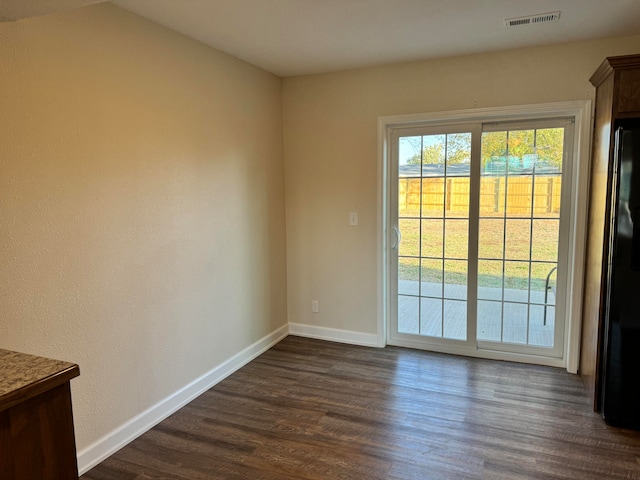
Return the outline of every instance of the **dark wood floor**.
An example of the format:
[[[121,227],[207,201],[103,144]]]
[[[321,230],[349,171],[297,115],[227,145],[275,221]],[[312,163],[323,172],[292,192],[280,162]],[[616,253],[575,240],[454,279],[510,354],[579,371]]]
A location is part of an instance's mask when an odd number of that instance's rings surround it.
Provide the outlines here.
[[[580,379],[559,369],[464,358],[397,348],[376,349],[289,337],[81,477],[85,480],[120,479],[125,480],[274,479],[395,479],[640,479],[640,433],[610,428],[591,411]]]

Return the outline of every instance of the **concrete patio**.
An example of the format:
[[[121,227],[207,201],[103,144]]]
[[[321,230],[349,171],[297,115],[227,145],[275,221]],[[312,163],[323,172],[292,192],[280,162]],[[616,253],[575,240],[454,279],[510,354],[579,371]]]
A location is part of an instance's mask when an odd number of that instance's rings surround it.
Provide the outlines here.
[[[528,300],[528,290],[504,289],[504,304],[502,300],[502,288],[480,287],[478,293],[478,340],[499,342],[544,347],[553,347],[555,320],[555,295],[550,290],[547,302],[546,325],[544,321],[544,290],[532,290]],[[398,287],[398,331],[402,333],[465,340],[467,315],[466,287],[462,285],[444,284],[422,282],[419,293],[419,282],[400,280]],[[442,299],[444,287],[444,322]],[[529,318],[527,327],[527,316],[529,312]]]

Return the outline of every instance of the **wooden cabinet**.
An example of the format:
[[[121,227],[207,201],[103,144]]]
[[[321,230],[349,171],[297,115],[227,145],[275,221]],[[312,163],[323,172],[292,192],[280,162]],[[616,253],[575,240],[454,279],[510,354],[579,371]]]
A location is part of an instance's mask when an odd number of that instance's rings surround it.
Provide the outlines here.
[[[80,374],[78,365],[5,350],[0,350],[0,480],[78,480],[78,474],[71,402],[70,380]]]
[[[583,308],[583,324],[581,348],[580,373],[584,380],[590,393],[595,410],[600,410],[600,367],[603,339],[605,281],[606,277],[610,215],[611,180],[614,149],[614,133],[616,122],[623,119],[640,118],[640,55],[607,57],[589,80],[596,88],[595,117],[592,153],[591,178]]]

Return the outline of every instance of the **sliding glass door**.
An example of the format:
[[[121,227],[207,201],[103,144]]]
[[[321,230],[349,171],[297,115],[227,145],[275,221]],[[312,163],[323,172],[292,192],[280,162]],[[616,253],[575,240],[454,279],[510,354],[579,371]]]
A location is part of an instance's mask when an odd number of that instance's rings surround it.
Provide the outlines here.
[[[570,155],[567,146],[572,144],[573,124],[564,119],[520,123],[456,125],[405,129],[398,129],[392,137],[391,199],[390,298],[392,317],[389,339],[391,344],[409,342],[425,348],[440,346],[479,350],[494,350],[522,354],[558,357],[562,355],[564,320],[562,314],[566,294],[559,279],[566,275],[567,253],[566,235],[567,211],[563,199],[569,176],[562,176]]]

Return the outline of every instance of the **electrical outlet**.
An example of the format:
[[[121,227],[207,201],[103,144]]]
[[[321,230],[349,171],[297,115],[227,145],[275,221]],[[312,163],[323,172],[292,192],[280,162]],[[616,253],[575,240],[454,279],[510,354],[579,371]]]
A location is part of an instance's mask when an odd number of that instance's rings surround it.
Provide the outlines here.
[[[311,309],[313,314],[314,313],[318,313],[319,311],[319,302],[316,300],[312,300]]]

